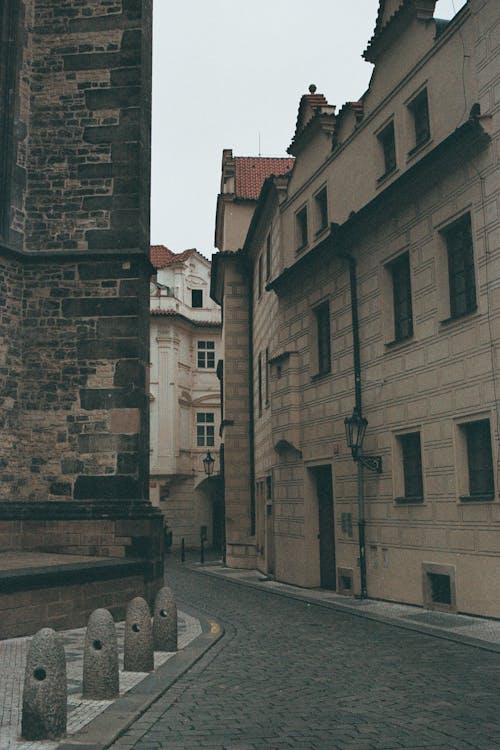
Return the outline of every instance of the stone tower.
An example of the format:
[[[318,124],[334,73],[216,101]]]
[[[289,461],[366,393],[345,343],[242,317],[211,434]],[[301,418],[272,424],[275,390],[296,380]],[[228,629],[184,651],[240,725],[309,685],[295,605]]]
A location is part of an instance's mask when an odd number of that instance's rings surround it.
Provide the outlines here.
[[[148,363],[150,137],[152,0],[0,0],[0,336],[0,516],[2,548],[80,553],[87,555],[148,557],[150,584],[161,576],[161,519],[149,504],[147,367]]]

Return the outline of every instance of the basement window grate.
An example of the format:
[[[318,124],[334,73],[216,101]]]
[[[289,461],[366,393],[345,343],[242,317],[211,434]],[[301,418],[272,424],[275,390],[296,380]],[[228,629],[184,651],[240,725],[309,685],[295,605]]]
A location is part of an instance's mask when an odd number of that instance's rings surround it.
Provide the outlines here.
[[[442,604],[451,605],[452,600],[451,597],[451,590],[450,577],[449,575],[434,573],[427,573],[429,579],[432,602]]]

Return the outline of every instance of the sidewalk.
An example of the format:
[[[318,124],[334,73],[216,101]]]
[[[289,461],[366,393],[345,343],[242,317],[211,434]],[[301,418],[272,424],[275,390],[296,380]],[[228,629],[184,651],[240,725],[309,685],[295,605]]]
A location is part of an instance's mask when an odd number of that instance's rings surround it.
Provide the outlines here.
[[[120,697],[115,700],[97,701],[83,699],[81,695],[85,628],[59,632],[66,652],[68,687],[68,713],[67,738],[61,741],[43,741],[31,742],[20,739],[23,682],[27,651],[31,637],[16,638],[0,641],[0,750],[53,750],[59,748],[67,750],[78,747],[95,748],[106,747],[120,733],[187,668],[202,655],[223,632],[217,623],[193,616],[185,612],[178,612],[178,652],[155,652],[155,673],[136,673],[123,671],[123,654],[124,622],[116,624],[120,662]]]
[[[429,610],[414,606],[369,599],[360,600],[323,589],[306,589],[272,580],[257,570],[230,569],[219,563],[211,562],[205,565],[191,564],[190,568],[206,575],[221,577],[232,583],[247,586],[276,595],[290,597],[308,603],[339,610],[355,616],[363,617],[394,626],[412,630],[498,653],[500,653],[500,620],[482,618],[459,614],[451,614]]]

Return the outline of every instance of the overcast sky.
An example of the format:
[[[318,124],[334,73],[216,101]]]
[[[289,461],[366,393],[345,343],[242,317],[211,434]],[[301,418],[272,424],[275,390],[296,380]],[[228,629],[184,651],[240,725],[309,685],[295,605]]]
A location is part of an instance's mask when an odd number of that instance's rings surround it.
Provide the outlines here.
[[[358,99],[367,88],[373,67],[360,57],[373,32],[378,6],[378,0],[221,0],[185,0],[181,2],[154,0],[153,138],[151,237],[153,244],[164,244],[177,252],[194,246],[208,258],[213,251],[216,200],[220,182],[222,150],[230,147],[237,156],[285,156],[294,131],[299,101],[312,82],[338,110],[345,101]],[[436,17],[451,18],[466,0],[437,0]]]

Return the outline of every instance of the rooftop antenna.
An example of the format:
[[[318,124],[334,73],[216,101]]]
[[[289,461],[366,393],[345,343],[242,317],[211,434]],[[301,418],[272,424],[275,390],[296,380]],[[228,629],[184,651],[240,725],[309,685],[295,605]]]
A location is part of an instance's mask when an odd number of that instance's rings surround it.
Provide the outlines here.
[[[259,130],[258,133],[258,156],[261,157],[261,134]]]

